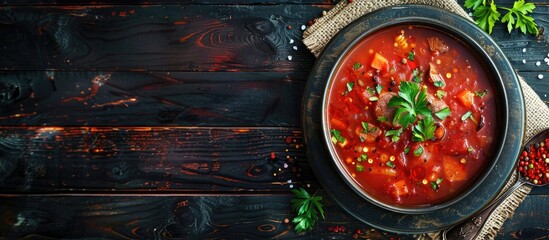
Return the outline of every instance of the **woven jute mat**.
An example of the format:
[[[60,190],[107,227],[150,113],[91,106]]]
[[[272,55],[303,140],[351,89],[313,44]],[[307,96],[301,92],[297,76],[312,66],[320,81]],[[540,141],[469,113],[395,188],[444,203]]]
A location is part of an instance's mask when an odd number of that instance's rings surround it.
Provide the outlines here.
[[[306,30],[303,35],[303,42],[315,56],[318,56],[322,50],[334,35],[340,30],[350,23],[363,15],[381,8],[395,5],[406,4],[420,4],[432,6],[448,10],[467,19],[472,20],[469,16],[459,4],[453,0],[354,0],[350,2],[347,0],[342,0],[322,17],[318,18],[315,23]],[[525,138],[528,139],[544,129],[549,128],[549,109],[546,105],[525,81],[520,75],[519,80],[524,97],[526,109],[526,121]],[[493,239],[507,218],[511,217],[518,206],[530,191],[531,187],[526,185],[519,188],[500,205],[492,213],[488,218],[477,239]],[[419,236],[417,237],[424,238],[439,239],[441,235],[440,231]],[[517,176],[516,172],[510,179],[504,189],[509,188],[516,180]]]

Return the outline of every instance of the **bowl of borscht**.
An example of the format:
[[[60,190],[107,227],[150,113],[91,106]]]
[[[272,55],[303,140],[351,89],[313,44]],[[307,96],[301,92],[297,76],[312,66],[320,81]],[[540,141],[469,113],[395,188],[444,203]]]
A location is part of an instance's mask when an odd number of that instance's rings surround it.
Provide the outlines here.
[[[481,209],[502,189],[512,172],[520,147],[524,130],[524,106],[517,77],[505,56],[494,41],[471,21],[443,10],[421,5],[403,5],[381,9],[356,20],[338,33],[325,48],[317,60],[306,86],[303,107],[303,121],[308,159],[321,184],[337,203],[354,216],[367,223],[385,230],[399,232],[426,232],[444,228],[463,220]]]

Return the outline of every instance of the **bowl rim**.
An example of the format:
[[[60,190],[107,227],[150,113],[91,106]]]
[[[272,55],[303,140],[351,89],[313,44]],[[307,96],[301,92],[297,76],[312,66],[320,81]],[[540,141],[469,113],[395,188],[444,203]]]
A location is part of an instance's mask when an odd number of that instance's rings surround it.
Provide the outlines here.
[[[513,172],[524,134],[525,115],[523,97],[518,79],[512,67],[503,52],[490,36],[476,26],[473,22],[455,14],[435,7],[409,4],[410,5],[397,5],[380,9],[359,18],[337,33],[330,41],[321,53],[314,65],[306,85],[302,103],[302,125],[309,163],[320,184],[328,195],[346,212],[361,221],[374,227],[387,231],[401,233],[420,233],[441,230],[464,220],[476,213],[492,200],[503,188]],[[496,70],[503,80],[505,93],[508,97],[507,107],[508,111],[507,118],[508,124],[500,159],[486,177],[484,181],[468,195],[451,205],[437,210],[423,213],[410,214],[388,210],[366,201],[353,190],[347,187],[341,187],[347,185],[336,170],[331,167],[332,161],[326,159],[329,155],[324,139],[321,119],[323,112],[321,108],[328,75],[332,68],[336,59],[347,46],[348,42],[356,38],[357,30],[362,30],[397,19],[418,17],[442,22],[450,27],[464,31],[475,42],[488,52],[489,57],[497,66]]]
[[[340,175],[351,188],[358,194],[368,201],[380,207],[393,211],[404,213],[415,214],[433,211],[446,207],[455,203],[462,199],[480,185],[485,180],[488,173],[492,170],[501,154],[503,146],[498,144],[503,143],[507,134],[508,120],[507,95],[502,87],[501,77],[496,70],[495,64],[481,46],[460,29],[453,29],[442,23],[429,18],[417,17],[403,17],[377,25],[362,32],[353,39],[338,56],[330,72],[324,92],[322,104],[322,126],[325,142],[334,164],[339,170]],[[480,62],[485,64],[485,71],[488,76],[498,80],[491,82],[492,87],[497,91],[498,100],[503,102],[498,103],[498,111],[504,115],[497,127],[502,129],[496,132],[498,139],[493,144],[492,155],[490,158],[491,162],[482,166],[489,167],[474,178],[476,182],[468,184],[465,190],[451,198],[436,204],[415,207],[394,205],[381,201],[372,196],[366,190],[353,180],[344,164],[337,154],[333,144],[330,141],[330,130],[327,125],[328,120],[327,111],[330,96],[335,80],[335,75],[341,67],[341,65],[350,52],[355,49],[356,45],[371,35],[388,28],[398,26],[406,26],[408,25],[417,26],[425,28],[430,28],[439,33],[455,39],[473,54]]]

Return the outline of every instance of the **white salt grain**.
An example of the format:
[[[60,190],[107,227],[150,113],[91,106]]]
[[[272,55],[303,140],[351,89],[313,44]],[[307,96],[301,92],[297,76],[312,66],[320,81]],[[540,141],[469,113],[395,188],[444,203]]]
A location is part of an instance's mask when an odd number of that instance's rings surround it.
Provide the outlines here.
[[[524,54],[526,52],[526,48],[523,48],[522,51]]]
[[[291,61],[293,57],[291,55],[287,57],[289,61]]]
[[[537,79],[541,79],[539,80],[543,79],[544,76],[541,74],[540,73],[537,77],[539,78]]]
[[[539,62],[538,60],[536,63],[536,66],[540,66],[541,64],[540,60]]]
[[[291,188],[293,188],[294,187],[292,183],[291,185],[288,186]]]
[[[292,39],[291,38],[289,43],[292,44],[294,43],[294,40]]]
[[[549,62],[549,57],[545,57],[547,58],[544,58],[544,62],[547,62],[545,63]]]
[[[301,27],[301,30],[305,30],[306,28],[305,24],[304,26],[303,24]]]
[[[298,50],[298,47],[297,46],[293,46],[293,50]]]
[[[522,61],[523,64],[526,64],[526,60],[524,58]]]

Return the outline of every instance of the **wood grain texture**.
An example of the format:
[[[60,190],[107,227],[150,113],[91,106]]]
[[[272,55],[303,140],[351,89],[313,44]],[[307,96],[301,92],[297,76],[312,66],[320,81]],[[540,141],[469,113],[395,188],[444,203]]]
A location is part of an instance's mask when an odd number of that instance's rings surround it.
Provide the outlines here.
[[[0,74],[0,97],[0,111],[0,125],[54,125],[58,126],[91,125],[126,126],[130,125],[147,126],[153,125],[188,126],[300,126],[300,103],[305,83],[303,74],[272,72],[209,72],[205,73],[191,72],[76,72],[31,71]]]
[[[290,211],[289,203],[292,197],[289,193],[279,195],[247,195],[159,196],[144,195],[112,196],[1,196],[0,215],[0,237],[11,239],[21,239],[30,237],[34,239],[91,238],[118,239],[262,239],[270,238],[283,239],[353,239],[357,229],[361,232],[357,237],[361,239],[414,239],[412,235],[400,235],[375,230],[366,224],[356,221],[328,199],[323,200],[327,214],[325,220],[320,220],[313,231],[302,235],[295,234],[292,223],[285,223],[285,219],[291,220],[296,215]],[[547,227],[549,211],[533,211],[528,209],[540,209],[549,198],[548,196],[528,196],[519,208],[520,212],[506,222],[496,239],[542,239],[547,237],[548,231]]]
[[[272,191],[288,190],[290,186],[315,182],[314,176],[307,166],[300,129],[280,128],[198,128],[122,127],[118,128],[98,127],[48,127],[0,128],[2,135],[0,139],[0,189],[4,192],[113,191]]]
[[[138,6],[134,5],[126,6],[95,5],[91,6],[28,7],[12,7],[0,9],[0,47],[0,54],[5,57],[0,59],[0,69],[13,70],[60,69],[127,70],[227,71],[248,71],[259,72],[272,71],[291,72],[308,71],[302,66],[311,66],[314,58],[300,41],[302,32],[300,26],[320,14],[323,8],[310,5],[205,5],[172,6],[168,5]],[[292,61],[288,60],[289,55],[293,56]],[[292,50],[295,45],[299,50]]]
[[[290,5],[227,5],[123,6],[98,5],[86,6],[13,7],[0,9],[0,46],[0,52],[5,58],[0,59],[0,69],[13,70],[61,69],[68,70],[123,70],[234,71],[256,71],[309,72],[315,59],[300,41],[302,32],[300,28],[326,9],[315,5]],[[547,33],[539,38],[514,32],[508,35],[503,24],[498,24],[492,35],[500,45],[512,63],[523,71],[541,71],[534,63],[543,60],[543,56],[549,52]],[[549,28],[549,5],[539,5],[534,15],[540,27]],[[526,48],[536,52],[522,53],[521,48]],[[521,65],[524,58],[528,64]]]

